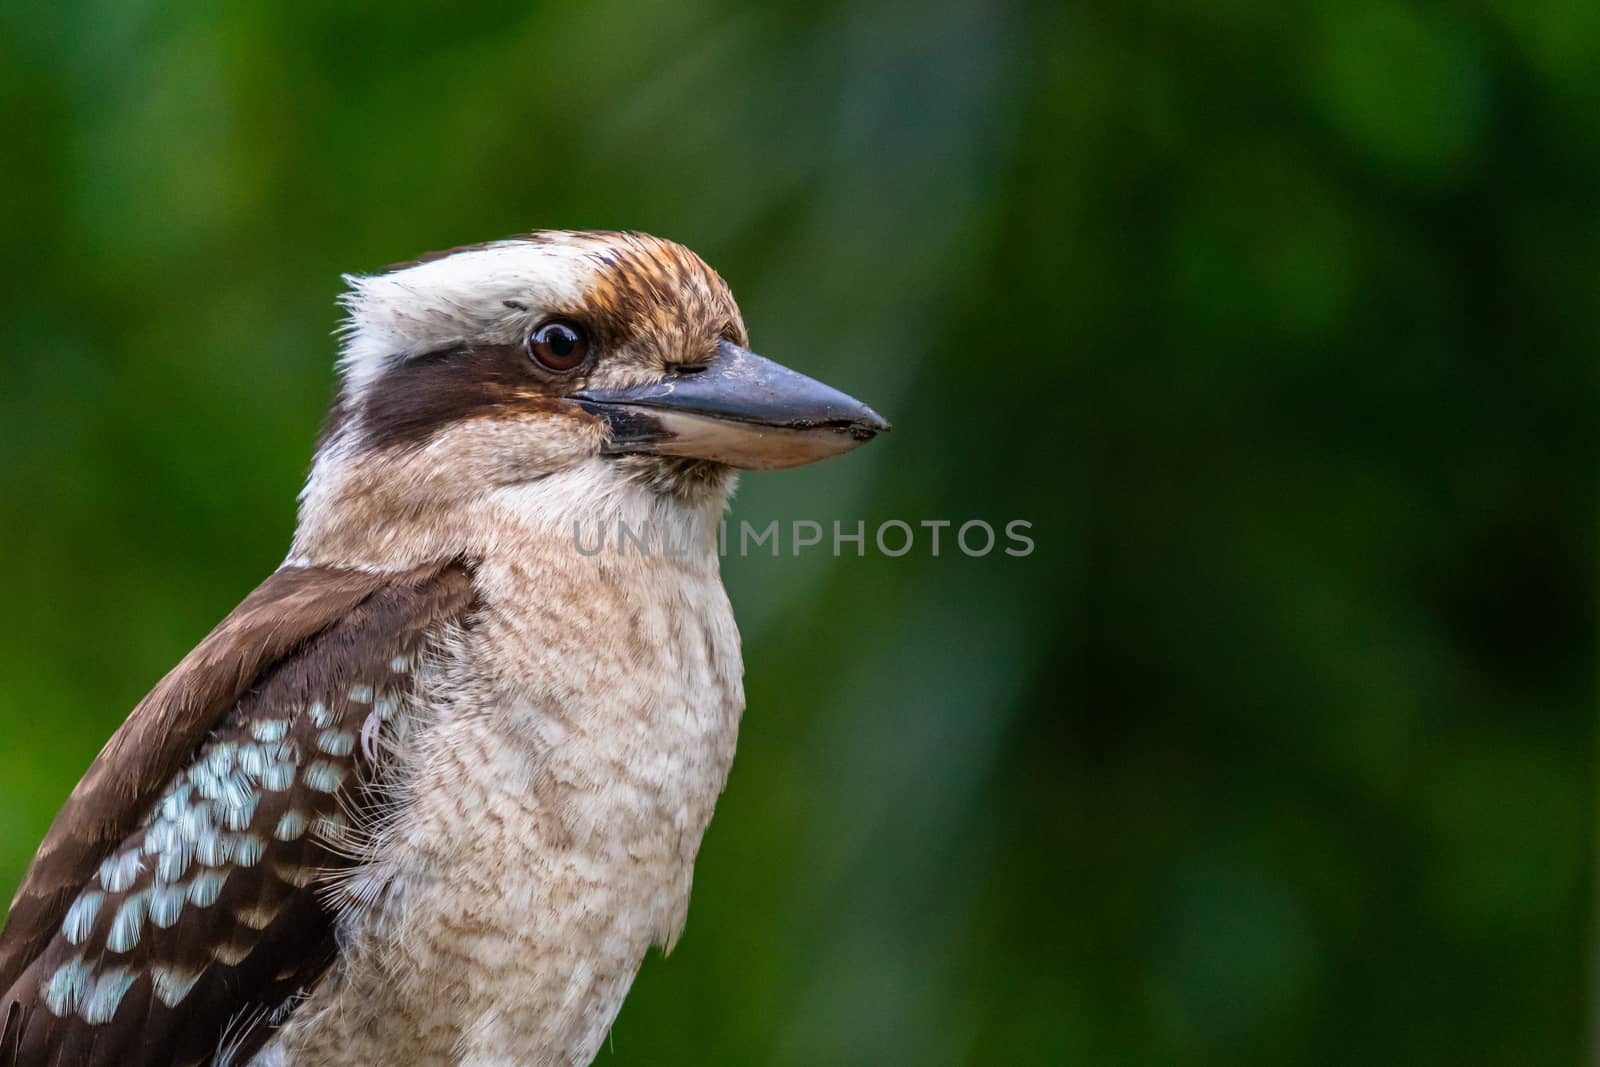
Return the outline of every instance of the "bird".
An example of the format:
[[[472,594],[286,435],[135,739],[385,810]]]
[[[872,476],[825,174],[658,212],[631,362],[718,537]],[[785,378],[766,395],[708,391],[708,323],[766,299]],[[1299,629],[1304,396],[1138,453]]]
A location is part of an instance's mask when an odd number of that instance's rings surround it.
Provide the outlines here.
[[[686,246],[637,232],[538,231],[425,256],[375,273],[346,276],[334,400],[313,453],[287,558],[149,692],[99,752],[48,828],[0,930],[0,1065],[7,1067],[586,1064],[597,1055],[648,950],[671,948],[685,924],[695,857],[731,767],[744,701],[741,641],[720,573],[715,531],[740,471],[789,468],[844,454],[890,428],[885,419],[854,398],[754,353],[727,282]],[[674,551],[582,549],[602,525],[702,533]]]

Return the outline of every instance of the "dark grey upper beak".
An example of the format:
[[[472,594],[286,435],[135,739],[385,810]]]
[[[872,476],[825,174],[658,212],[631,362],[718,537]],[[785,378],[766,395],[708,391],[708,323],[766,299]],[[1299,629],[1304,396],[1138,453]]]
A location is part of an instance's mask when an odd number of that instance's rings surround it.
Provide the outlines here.
[[[889,428],[889,423],[866,405],[830,387],[730,343],[720,341],[710,362],[702,368],[675,371],[662,381],[630,388],[583,390],[572,395],[587,411],[605,418],[612,429],[609,451],[650,453],[694,457],[752,469],[772,469],[797,466],[847,452]]]

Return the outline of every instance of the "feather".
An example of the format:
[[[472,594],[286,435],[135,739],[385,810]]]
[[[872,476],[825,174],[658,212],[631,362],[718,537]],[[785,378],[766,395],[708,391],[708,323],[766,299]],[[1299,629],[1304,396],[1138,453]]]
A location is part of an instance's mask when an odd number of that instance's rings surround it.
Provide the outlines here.
[[[334,912],[322,899],[320,880],[350,866],[346,832],[360,840],[365,813],[379,809],[373,753],[355,743],[376,691],[405,691],[430,634],[464,616],[472,596],[472,575],[459,564],[441,564],[393,575],[314,568],[285,568],[264,582],[142,702],[97,758],[51,828],[18,894],[0,941],[0,1067],[246,1063],[335,959]]]

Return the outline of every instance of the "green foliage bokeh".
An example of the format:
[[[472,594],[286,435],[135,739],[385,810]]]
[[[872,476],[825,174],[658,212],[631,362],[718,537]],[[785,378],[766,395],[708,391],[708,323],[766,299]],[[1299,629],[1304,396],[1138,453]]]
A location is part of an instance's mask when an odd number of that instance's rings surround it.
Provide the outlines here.
[[[1600,8],[1580,3],[1409,2],[823,3],[222,5],[139,1],[0,7],[0,115],[4,115],[0,549],[12,622],[0,655],[0,893],[15,884],[52,814],[103,741],[148,687],[284,555],[308,450],[330,392],[338,277],[436,249],[542,227],[641,229],[686,242],[731,280],[758,350],[861,396],[896,421],[895,432],[846,460],[744,479],[735,519],[1030,521],[1032,556],[865,552],[729,559],[724,569],[745,636],[749,704],[737,767],[702,854],[687,934],[669,960],[648,960],[601,1063],[1559,1063],[1584,1047],[1593,929],[1594,370],[1600,261]]]

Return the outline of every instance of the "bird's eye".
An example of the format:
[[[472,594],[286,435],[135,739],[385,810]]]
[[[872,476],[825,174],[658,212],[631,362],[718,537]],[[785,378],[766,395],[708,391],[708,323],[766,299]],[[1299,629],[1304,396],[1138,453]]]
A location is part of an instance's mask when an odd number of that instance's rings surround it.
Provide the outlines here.
[[[563,372],[571,370],[583,363],[588,353],[588,340],[582,329],[574,323],[556,320],[539,325],[528,337],[527,346],[530,355],[542,366],[552,371]]]

